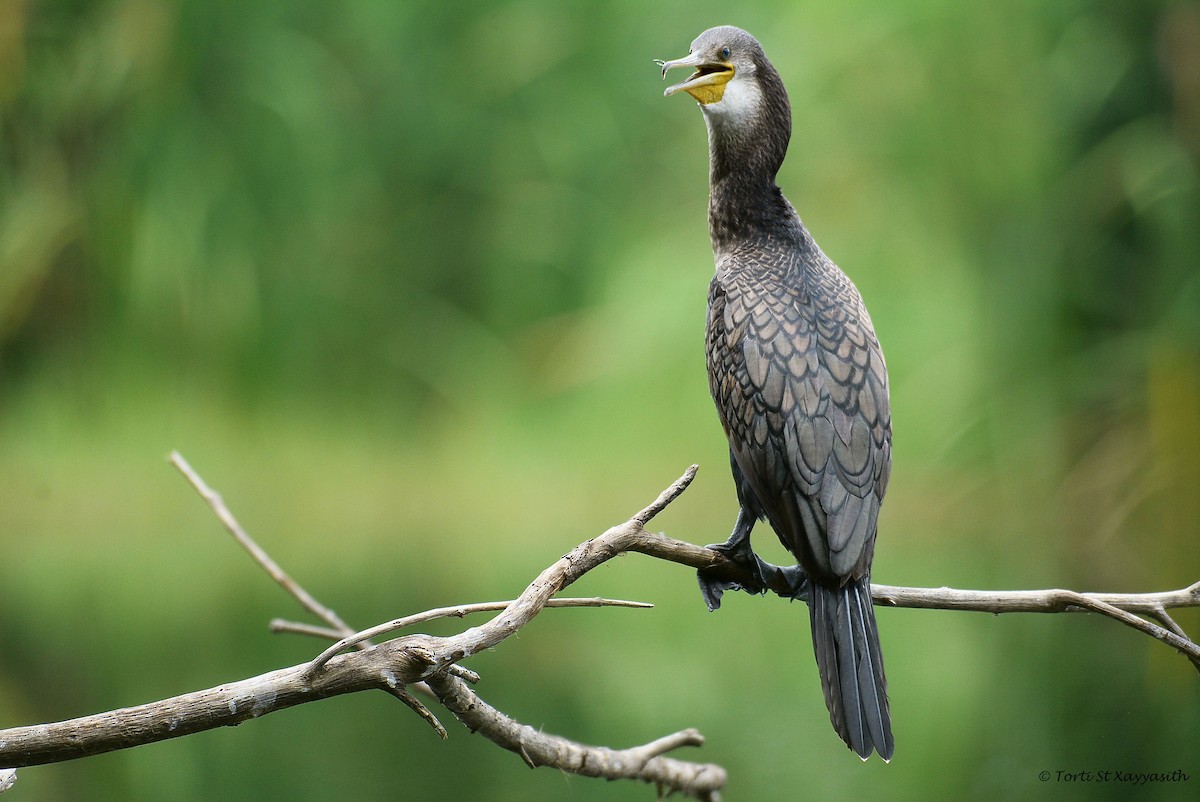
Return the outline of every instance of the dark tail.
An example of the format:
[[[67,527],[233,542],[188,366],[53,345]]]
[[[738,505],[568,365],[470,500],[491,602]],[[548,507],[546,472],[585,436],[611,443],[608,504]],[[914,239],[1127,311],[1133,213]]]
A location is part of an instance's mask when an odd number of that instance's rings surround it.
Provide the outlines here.
[[[849,583],[839,589],[830,589],[812,582],[809,598],[814,649],[826,701],[833,727],[850,748],[865,761],[874,750],[886,761],[892,757],[894,746],[886,689],[886,680],[870,592],[869,576]]]

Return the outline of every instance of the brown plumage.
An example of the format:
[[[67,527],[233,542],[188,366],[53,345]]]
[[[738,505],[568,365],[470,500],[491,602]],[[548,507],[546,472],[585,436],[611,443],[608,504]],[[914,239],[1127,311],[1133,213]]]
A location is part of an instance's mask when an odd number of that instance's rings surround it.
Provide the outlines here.
[[[718,548],[751,565],[758,574],[780,570],[761,562],[748,548],[754,520],[766,519],[803,570],[783,569],[810,607],[814,649],[833,726],[848,745],[864,759],[873,751],[890,760],[893,744],[882,659],[870,595],[870,573],[879,511],[891,468],[891,429],[886,368],[880,346],[860,294],[846,275],[820,250],[774,181],[790,140],[791,112],[781,79],[754,38],[734,27],[707,30],[693,43],[690,56],[661,65],[695,67],[692,77],[666,92],[687,91],[700,101],[710,135],[710,232],[717,269],[708,293],[707,358],[710,388],[729,443],[733,474],[742,511],[729,541]],[[735,586],[701,576],[701,585],[710,607],[718,606],[722,591]]]

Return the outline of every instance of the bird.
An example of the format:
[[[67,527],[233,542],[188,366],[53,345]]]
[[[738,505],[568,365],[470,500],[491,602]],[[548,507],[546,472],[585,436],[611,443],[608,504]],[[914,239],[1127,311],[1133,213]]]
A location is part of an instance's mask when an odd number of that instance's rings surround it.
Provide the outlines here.
[[[880,508],[890,476],[892,438],[887,369],[872,322],[857,287],[817,244],[775,181],[791,140],[792,110],[782,79],[753,35],[731,25],[701,32],[684,58],[657,62],[665,79],[672,68],[692,68],[690,77],[665,89],[666,97],[685,92],[698,102],[708,131],[710,191],[708,217],[715,271],[707,298],[706,358],[710,390],[728,441],[739,512],[728,542],[711,546],[750,569],[752,582],[739,584],[700,573],[700,586],[710,610],[717,608],[726,589],[764,593],[773,579],[786,582],[792,596],[808,602],[814,653],[830,719],[837,734],[865,762],[873,752],[889,762],[894,750],[886,677],[871,595],[870,577]],[[762,561],[750,547],[750,533],[758,520],[766,520],[798,564],[781,568]]]

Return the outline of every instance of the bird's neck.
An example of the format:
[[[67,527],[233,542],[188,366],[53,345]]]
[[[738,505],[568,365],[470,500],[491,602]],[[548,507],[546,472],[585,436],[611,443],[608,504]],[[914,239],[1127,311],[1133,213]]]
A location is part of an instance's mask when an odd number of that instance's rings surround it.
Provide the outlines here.
[[[709,226],[714,251],[741,242],[764,237],[782,238],[797,233],[799,221],[793,209],[774,180],[774,174],[757,173],[735,168],[726,170],[714,154],[710,170]]]
[[[704,109],[709,136],[710,164],[710,189],[709,220],[714,249],[762,236],[783,237],[794,233],[799,226],[798,218],[776,183],[776,177],[785,157],[790,136],[790,110],[780,82],[778,92],[766,91],[754,115],[734,116]]]

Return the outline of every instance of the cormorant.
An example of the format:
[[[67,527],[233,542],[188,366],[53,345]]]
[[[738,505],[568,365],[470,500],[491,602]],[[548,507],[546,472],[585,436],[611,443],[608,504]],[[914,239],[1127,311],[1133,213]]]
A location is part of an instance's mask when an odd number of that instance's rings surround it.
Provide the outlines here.
[[[785,578],[795,597],[807,596],[815,655],[832,724],[847,745],[864,760],[874,751],[887,761],[894,750],[882,657],[869,587],[878,513],[889,478],[892,440],[887,377],[883,355],[861,295],[847,276],[822,252],[775,182],[792,134],[790,105],[782,80],[754,36],[732,26],[705,30],[692,44],[688,57],[659,63],[664,74],[676,67],[693,68],[692,76],[666,89],[665,96],[686,91],[698,101],[708,129],[710,157],[709,225],[716,270],[709,292],[706,339],[710,389],[727,436],[740,512],[728,542],[714,547],[750,567],[758,586],[741,588],[764,593],[770,577]],[[766,519],[799,565],[782,569],[762,562],[751,550],[749,537],[756,520]],[[702,574],[699,581],[710,610],[719,606],[722,591],[740,586]]]

